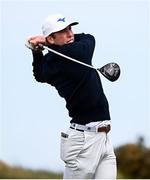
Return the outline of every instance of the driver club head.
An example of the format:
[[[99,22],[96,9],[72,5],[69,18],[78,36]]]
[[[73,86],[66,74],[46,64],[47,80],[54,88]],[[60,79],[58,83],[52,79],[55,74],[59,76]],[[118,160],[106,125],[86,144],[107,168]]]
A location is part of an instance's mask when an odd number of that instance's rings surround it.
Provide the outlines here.
[[[120,68],[118,64],[113,62],[109,63],[98,69],[98,72],[99,70],[101,74],[109,80],[112,81],[112,82],[117,80],[120,76]]]

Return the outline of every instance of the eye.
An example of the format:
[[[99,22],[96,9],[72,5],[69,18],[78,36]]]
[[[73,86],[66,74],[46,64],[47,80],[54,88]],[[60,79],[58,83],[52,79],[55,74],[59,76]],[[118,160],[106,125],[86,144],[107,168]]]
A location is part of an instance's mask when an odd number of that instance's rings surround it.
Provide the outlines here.
[[[58,32],[63,33],[70,31],[71,30],[71,26],[69,26],[64,29]]]
[[[59,32],[63,33],[67,31],[67,28],[64,29]]]

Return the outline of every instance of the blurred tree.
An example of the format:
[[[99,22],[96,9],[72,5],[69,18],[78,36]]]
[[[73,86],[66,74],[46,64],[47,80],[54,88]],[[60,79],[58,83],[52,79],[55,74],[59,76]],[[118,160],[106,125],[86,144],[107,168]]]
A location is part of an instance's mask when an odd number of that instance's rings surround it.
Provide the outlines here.
[[[144,148],[145,141],[143,137],[141,135],[139,138],[138,136],[137,143],[138,145],[142,147],[143,146]]]
[[[124,178],[141,179],[149,179],[150,177],[150,149],[146,148],[144,144],[144,139],[143,137],[139,137],[137,143],[138,144],[129,144],[123,145],[115,149],[115,151],[117,158],[118,170],[126,177]]]

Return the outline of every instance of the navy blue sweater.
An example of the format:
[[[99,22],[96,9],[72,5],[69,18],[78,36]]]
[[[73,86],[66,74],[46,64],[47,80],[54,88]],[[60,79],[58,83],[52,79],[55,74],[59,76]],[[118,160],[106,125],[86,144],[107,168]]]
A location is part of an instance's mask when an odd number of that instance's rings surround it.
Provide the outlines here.
[[[69,111],[69,115],[71,118],[71,122],[85,125],[85,124],[96,121],[110,120],[110,118],[108,102],[104,93],[103,90],[100,78],[96,70],[89,68],[66,59],[59,56],[53,53],[49,52],[45,55],[41,52],[33,52],[33,71],[35,78],[38,82],[48,83],[56,88],[60,96],[66,100],[66,107]],[[86,63],[91,65],[92,58],[95,46],[95,40],[92,35],[81,33],[83,34],[75,34],[75,42],[61,46],[55,45],[48,46],[51,48],[59,52]]]

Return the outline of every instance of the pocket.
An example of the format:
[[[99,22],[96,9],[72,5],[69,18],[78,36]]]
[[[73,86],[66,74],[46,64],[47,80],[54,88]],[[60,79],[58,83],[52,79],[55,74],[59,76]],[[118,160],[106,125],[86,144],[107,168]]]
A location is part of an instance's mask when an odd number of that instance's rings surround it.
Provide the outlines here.
[[[65,133],[61,132],[61,139],[60,152],[60,156],[63,161],[64,161],[65,152],[66,150],[65,151],[66,147],[66,143],[68,139],[68,137],[69,135]]]
[[[80,152],[83,148],[84,144],[84,134],[83,132],[79,132],[75,130],[72,130],[66,133],[63,133],[62,131],[61,136],[61,140],[60,155],[61,159],[66,163],[70,163],[75,160],[76,160],[76,159]]]

